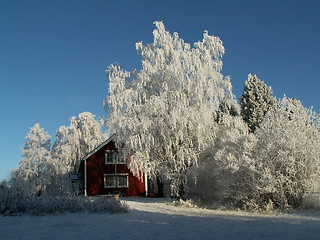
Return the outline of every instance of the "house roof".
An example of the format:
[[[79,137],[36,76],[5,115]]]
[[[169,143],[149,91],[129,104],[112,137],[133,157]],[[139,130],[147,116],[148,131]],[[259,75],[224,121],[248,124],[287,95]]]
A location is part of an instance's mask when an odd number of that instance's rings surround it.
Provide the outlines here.
[[[81,161],[85,161],[94,154],[102,148],[107,145],[107,144],[115,139],[115,134],[114,134],[105,141],[99,145],[94,149],[82,158]]]

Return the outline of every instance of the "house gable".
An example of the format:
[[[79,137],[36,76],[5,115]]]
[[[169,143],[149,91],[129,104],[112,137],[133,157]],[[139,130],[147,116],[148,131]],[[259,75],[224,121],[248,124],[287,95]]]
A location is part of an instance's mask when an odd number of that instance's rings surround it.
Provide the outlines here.
[[[115,134],[112,135],[112,136],[105,141],[99,145],[85,156],[82,159],[82,161],[85,161],[86,160],[101,149],[105,147],[105,146],[111,142],[114,142],[115,136]]]
[[[80,172],[83,172],[84,180],[84,189],[85,195],[91,196],[98,195],[102,195],[119,193],[124,196],[144,196],[146,192],[145,178],[139,178],[133,175],[126,165],[126,161],[119,161],[122,159],[112,162],[111,160],[107,161],[108,152],[117,153],[117,149],[115,145],[114,138],[114,134],[113,136],[101,144],[83,158],[81,162]]]

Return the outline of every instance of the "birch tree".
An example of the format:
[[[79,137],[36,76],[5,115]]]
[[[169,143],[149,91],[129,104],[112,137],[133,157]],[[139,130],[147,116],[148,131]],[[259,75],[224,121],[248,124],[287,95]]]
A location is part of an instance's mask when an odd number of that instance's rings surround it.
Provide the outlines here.
[[[77,172],[80,162],[83,157],[97,146],[107,139],[107,135],[102,130],[102,123],[99,122],[92,113],[86,112],[78,114],[78,117],[70,117],[70,126],[62,126],[57,130],[55,142],[53,146],[52,153],[55,162],[57,179],[58,183],[63,189],[63,193],[72,194],[73,191],[69,174]]]
[[[49,183],[48,180],[52,169],[51,162],[50,147],[51,149],[51,136],[41,128],[39,124],[35,124],[32,128],[31,126],[29,133],[26,135],[26,139],[25,145],[23,149],[23,156],[20,162],[18,171],[19,179],[23,181],[25,188],[24,190],[26,195],[27,194],[35,195],[39,196],[45,192],[46,187]]]
[[[163,22],[155,22],[156,28],[153,32],[154,42],[145,46],[140,42],[136,44],[136,48],[142,57],[142,70],[130,72],[124,71],[120,66],[111,65],[107,70],[109,85],[109,94],[105,102],[109,116],[108,123],[109,131],[117,134],[117,143],[121,145],[124,154],[132,154],[129,167],[137,174],[143,172],[153,176],[157,176],[170,183],[172,194],[179,195],[180,188],[184,183],[186,169],[190,166],[199,164],[198,156],[215,137],[217,127],[216,118],[220,103],[223,98],[234,98],[229,78],[224,78],[221,73],[222,65],[221,57],[224,53],[224,48],[221,41],[218,37],[210,36],[206,30],[203,35],[203,40],[195,43],[192,47],[179,37],[178,33],[170,34],[165,28]]]
[[[256,135],[258,140],[254,155],[261,171],[259,193],[256,197],[267,198],[279,207],[294,206],[300,206],[302,198],[306,193],[318,192],[320,184],[320,135],[317,128],[319,121],[319,116],[310,109],[305,109],[299,100],[284,97],[281,101],[268,112],[265,119],[256,131]]]
[[[206,150],[202,152],[200,156],[201,162],[200,166],[193,166],[188,172],[186,197],[197,200],[203,203],[210,204],[214,204],[217,206],[247,208],[247,200],[254,190],[258,180],[254,177],[258,171],[255,164],[256,159],[252,156],[252,152],[256,145],[256,138],[249,130],[247,125],[243,120],[241,116],[233,116],[229,112],[221,115],[219,122],[219,126],[216,139],[208,146]]]

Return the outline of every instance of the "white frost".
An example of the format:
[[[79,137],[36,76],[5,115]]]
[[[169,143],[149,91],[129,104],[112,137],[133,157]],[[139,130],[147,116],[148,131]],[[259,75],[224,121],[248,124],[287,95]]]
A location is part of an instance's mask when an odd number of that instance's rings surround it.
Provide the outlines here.
[[[120,214],[93,214],[85,213],[79,214],[51,215],[36,217],[30,217],[26,216],[18,217],[0,217],[0,239],[13,240],[13,239],[36,240],[40,239],[55,240],[59,239],[63,240],[72,239],[82,240],[89,239],[165,239],[183,240],[193,239],[234,239],[259,240],[306,239],[315,240],[319,239],[320,233],[320,216],[318,212],[314,211],[303,211],[284,214],[279,213],[271,214],[264,214],[229,211],[209,210],[196,208],[176,207],[169,201],[164,199],[128,198],[127,202],[131,208],[130,213]]]

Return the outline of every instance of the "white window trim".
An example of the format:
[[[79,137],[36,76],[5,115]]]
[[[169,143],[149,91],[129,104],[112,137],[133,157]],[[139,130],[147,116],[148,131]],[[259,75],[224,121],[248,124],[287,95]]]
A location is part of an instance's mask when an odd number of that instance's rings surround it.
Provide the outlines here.
[[[104,188],[129,188],[129,174],[127,173],[121,173],[117,174],[104,174]],[[119,184],[119,180],[118,176],[124,176],[128,177],[126,178],[127,180],[126,185],[121,185]],[[107,186],[106,183],[106,179],[111,176],[114,177],[114,185],[110,186]]]
[[[112,150],[106,150],[105,153],[105,164],[114,164],[118,161],[117,160],[118,155],[116,151]],[[108,157],[106,156],[111,153],[112,155],[112,162],[107,162]]]
[[[129,188],[129,174],[127,173],[118,173],[116,179],[118,189],[119,188]],[[121,185],[119,184],[119,180],[118,176],[126,176],[127,182],[126,180],[126,185]]]
[[[106,150],[105,153],[105,164],[126,164],[126,159],[121,156],[117,151],[113,150]],[[110,162],[107,162],[107,155],[109,154],[112,153],[112,157],[113,158],[112,160],[114,161]]]
[[[116,174],[104,174],[104,188],[116,188],[117,184],[117,178]],[[114,180],[113,183],[113,185],[111,186],[107,186],[106,183],[107,181],[105,180],[109,177],[110,177],[112,176]]]
[[[126,164],[126,162],[125,158],[121,156],[118,154],[117,163],[120,164]]]

